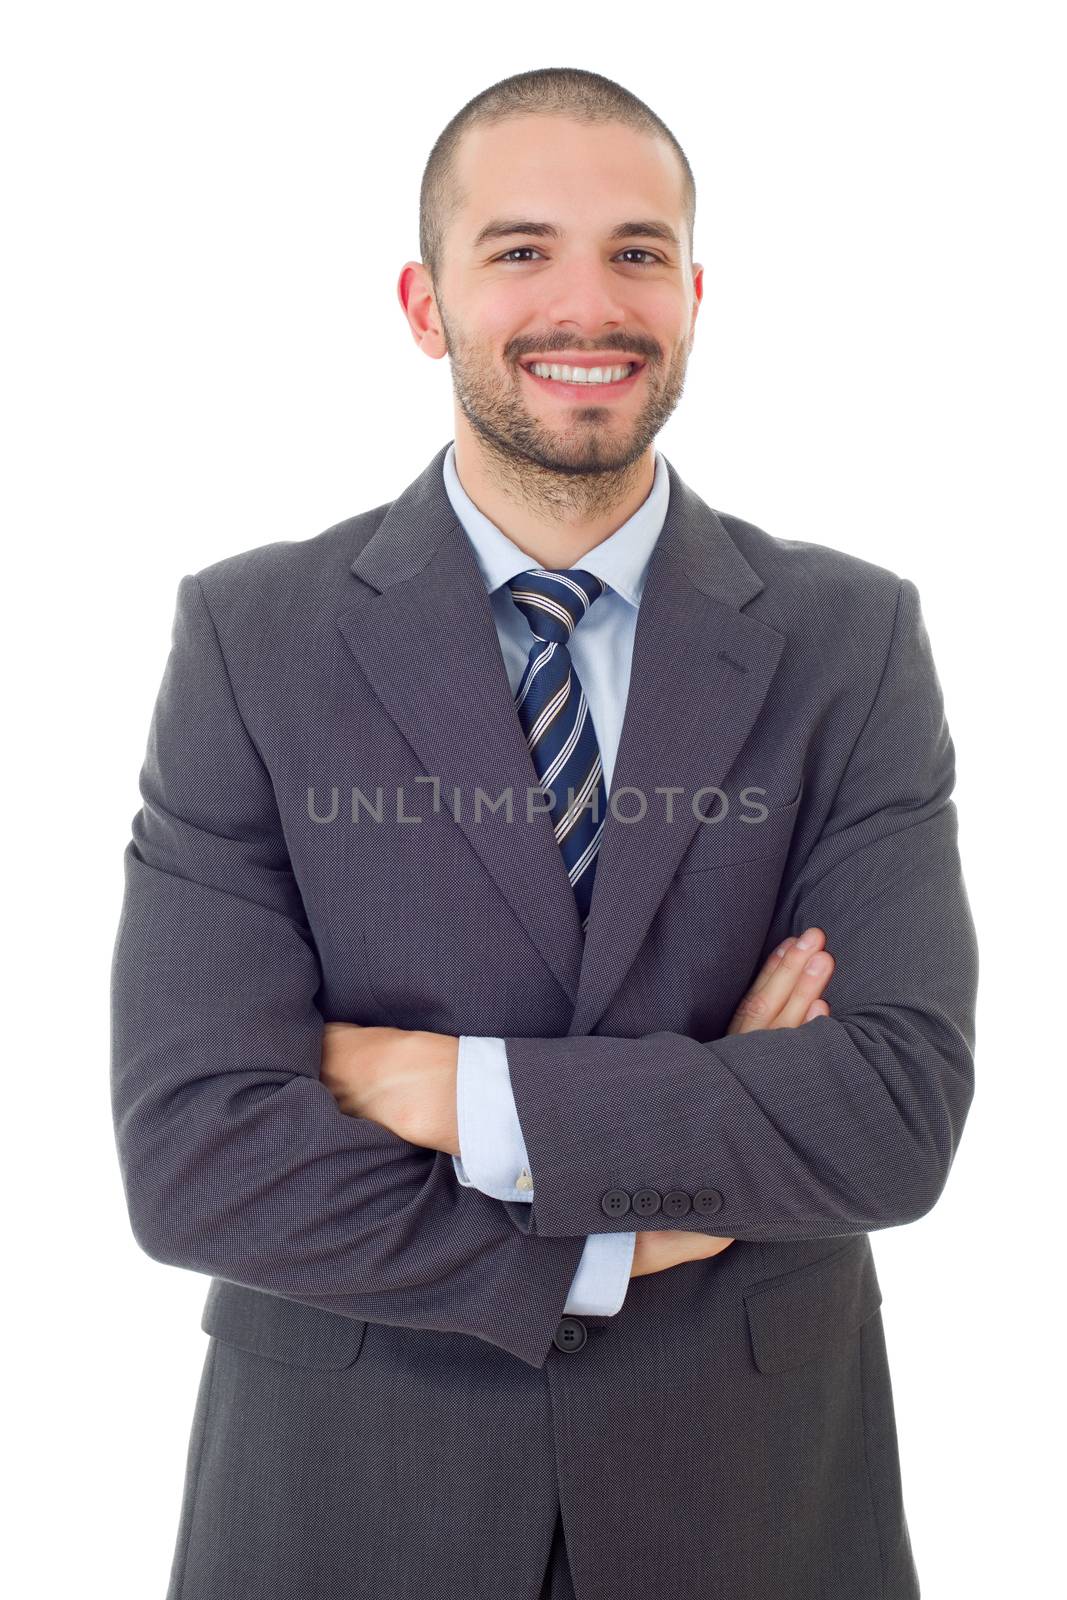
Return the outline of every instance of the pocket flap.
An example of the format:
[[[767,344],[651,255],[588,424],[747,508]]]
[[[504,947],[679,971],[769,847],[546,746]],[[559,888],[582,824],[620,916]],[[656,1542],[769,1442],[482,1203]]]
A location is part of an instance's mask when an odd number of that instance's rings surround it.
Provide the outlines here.
[[[882,1297],[868,1235],[864,1234],[829,1256],[801,1268],[751,1286],[743,1291],[748,1317],[754,1359],[759,1370],[766,1373],[786,1370],[841,1348],[849,1338],[881,1305]]]
[[[680,860],[676,876],[684,876],[727,866],[748,866],[764,860],[776,860],[784,857],[789,849],[799,814],[804,791],[804,783],[788,804],[771,809],[761,818],[753,818],[746,812],[733,808],[721,816],[713,804],[707,808],[714,820],[698,822],[694,836]],[[749,804],[765,803],[754,800]]]
[[[352,1364],[358,1356],[367,1324],[362,1321],[215,1277],[209,1286],[201,1318],[201,1328],[211,1336],[251,1352],[295,1365],[317,1368],[343,1368]]]

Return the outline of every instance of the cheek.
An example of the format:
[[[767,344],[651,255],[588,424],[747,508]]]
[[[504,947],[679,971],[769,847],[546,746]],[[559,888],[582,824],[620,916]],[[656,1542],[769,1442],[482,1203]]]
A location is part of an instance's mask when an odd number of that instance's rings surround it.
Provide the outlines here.
[[[470,328],[479,354],[488,359],[503,360],[501,353],[518,336],[537,338],[552,326],[552,317],[544,301],[544,297],[519,281],[519,269],[513,282],[498,281],[486,289],[471,308]]]

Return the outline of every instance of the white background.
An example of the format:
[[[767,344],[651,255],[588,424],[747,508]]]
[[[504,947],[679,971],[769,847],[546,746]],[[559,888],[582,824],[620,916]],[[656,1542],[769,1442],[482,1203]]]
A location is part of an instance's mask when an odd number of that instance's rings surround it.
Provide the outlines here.
[[[918,584],[956,746],[961,849],[982,952],[976,1098],[945,1195],[927,1218],[874,1236],[896,1400],[905,1500],[925,1600],[1053,1596],[1063,1577],[1062,1022],[1062,735],[1064,320],[1062,53],[1056,6],[798,4],[416,8],[185,2],[25,7],[5,25],[0,100],[4,139],[4,606],[9,769],[4,836],[11,982],[6,1005],[7,1433],[10,1482],[4,1578],[12,1595],[163,1596],[173,1549],[195,1389],[207,1340],[198,1323],[208,1279],[151,1261],[132,1241],[113,1140],[108,1085],[108,978],[137,780],[182,574],[271,539],[301,539],[397,495],[453,435],[449,366],[417,351],[395,295],[401,264],[418,257],[417,188],[433,139],[463,102],[500,77],[539,66],[580,65],[621,81],[664,117],[687,152],[697,180],[696,252],[706,283],[684,399],[657,442],[698,495],[778,536],[827,544],[879,562]]]

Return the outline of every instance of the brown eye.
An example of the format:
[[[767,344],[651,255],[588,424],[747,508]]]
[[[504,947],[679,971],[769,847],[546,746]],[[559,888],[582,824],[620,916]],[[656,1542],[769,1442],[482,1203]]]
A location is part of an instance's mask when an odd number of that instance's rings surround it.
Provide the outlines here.
[[[662,264],[662,258],[652,252],[639,247],[631,247],[619,253],[625,255],[642,255],[648,258],[644,262],[631,263],[641,266],[656,264]],[[521,254],[541,254],[535,247],[512,247],[514,248],[494,259],[498,262],[508,264],[514,264],[508,259]]]

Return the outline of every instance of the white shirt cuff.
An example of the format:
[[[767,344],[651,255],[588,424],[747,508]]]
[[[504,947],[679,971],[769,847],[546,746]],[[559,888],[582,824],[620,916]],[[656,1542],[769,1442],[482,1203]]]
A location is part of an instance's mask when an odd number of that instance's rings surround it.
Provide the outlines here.
[[[457,1078],[457,1119],[461,1155],[452,1158],[458,1180],[465,1186],[475,1186],[488,1195],[502,1200],[533,1200],[533,1185],[526,1148],[511,1087],[504,1038],[460,1035],[458,1043]]]

